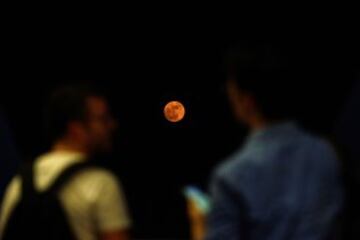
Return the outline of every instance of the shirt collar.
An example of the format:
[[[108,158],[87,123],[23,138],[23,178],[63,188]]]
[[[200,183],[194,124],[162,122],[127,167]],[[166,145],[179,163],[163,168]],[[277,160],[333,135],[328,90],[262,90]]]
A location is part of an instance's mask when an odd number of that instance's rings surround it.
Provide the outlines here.
[[[272,124],[262,129],[258,130],[255,131],[250,134],[248,138],[248,142],[251,142],[255,140],[261,139],[265,137],[270,137],[285,133],[292,132],[296,130],[297,129],[297,125],[295,122],[291,121],[287,121],[279,123],[273,124]]]

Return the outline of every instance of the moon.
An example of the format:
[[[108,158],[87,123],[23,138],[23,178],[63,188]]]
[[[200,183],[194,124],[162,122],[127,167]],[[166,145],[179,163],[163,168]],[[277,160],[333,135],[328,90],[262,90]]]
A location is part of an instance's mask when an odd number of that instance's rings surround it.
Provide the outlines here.
[[[164,109],[164,114],[166,119],[171,122],[178,122],[182,120],[184,118],[185,114],[185,108],[183,104],[181,102],[177,101],[172,101],[168,103],[167,103]]]

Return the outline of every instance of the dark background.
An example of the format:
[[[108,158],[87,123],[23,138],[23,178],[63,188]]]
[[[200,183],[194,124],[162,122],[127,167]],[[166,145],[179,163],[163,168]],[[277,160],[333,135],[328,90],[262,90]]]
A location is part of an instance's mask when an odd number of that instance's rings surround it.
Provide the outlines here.
[[[23,158],[31,158],[44,151],[41,114],[43,104],[52,89],[61,84],[82,81],[93,82],[106,93],[119,124],[115,153],[107,164],[120,178],[124,186],[134,223],[134,236],[139,237],[187,238],[188,230],[182,187],[190,183],[206,189],[211,171],[218,163],[232,152],[245,139],[246,131],[233,120],[223,88],[225,76],[222,65],[225,50],[239,39],[253,41],[266,38],[278,44],[286,52],[296,68],[293,81],[297,86],[293,101],[289,101],[289,109],[293,110],[300,124],[311,131],[326,136],[330,136],[340,110],[349,90],[359,71],[359,48],[357,39],[350,35],[342,35],[340,40],[334,38],[334,34],[299,33],[275,38],[269,35],[240,37],[232,31],[200,28],[164,28],[156,30],[150,27],[134,28],[130,31],[120,28],[94,31],[88,28],[84,31],[80,24],[77,29],[69,31],[59,28],[40,31],[35,28],[26,31],[12,30],[17,33],[7,35],[3,46],[4,56],[1,93],[1,105],[9,120]],[[175,124],[167,122],[162,113],[164,105],[171,100],[179,100],[184,103],[187,113],[183,121]]]

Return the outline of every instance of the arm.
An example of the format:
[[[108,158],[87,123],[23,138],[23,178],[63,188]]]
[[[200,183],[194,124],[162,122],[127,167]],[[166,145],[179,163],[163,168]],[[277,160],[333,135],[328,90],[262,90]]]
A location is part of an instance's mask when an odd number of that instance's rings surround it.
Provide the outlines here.
[[[188,199],[187,202],[188,216],[190,221],[190,225],[191,239],[194,240],[204,240],[205,236],[206,228],[206,215],[202,212],[201,211],[192,200]]]
[[[247,235],[246,231],[247,227],[246,205],[238,189],[237,189],[220,177],[215,176],[211,184],[212,198],[212,208],[208,216],[199,210],[196,205],[189,199],[187,203],[188,207],[188,215],[190,219],[191,235],[193,240],[221,240],[225,239],[229,240],[236,239],[244,239]]]
[[[211,186],[212,198],[212,210],[211,210],[207,220],[207,229],[206,240],[217,240],[226,239],[230,240],[237,239],[245,239],[248,234],[247,231],[247,225],[248,221],[246,204],[239,189],[233,186],[222,177],[216,175],[213,179]]]
[[[101,191],[99,192],[97,200],[95,204],[95,221],[96,221],[99,234],[99,238],[102,240],[129,240],[129,230],[131,223],[130,219],[128,215],[127,208],[125,202],[125,198],[122,192],[121,187],[118,181],[116,181],[115,177],[110,174],[105,174],[101,180]]]

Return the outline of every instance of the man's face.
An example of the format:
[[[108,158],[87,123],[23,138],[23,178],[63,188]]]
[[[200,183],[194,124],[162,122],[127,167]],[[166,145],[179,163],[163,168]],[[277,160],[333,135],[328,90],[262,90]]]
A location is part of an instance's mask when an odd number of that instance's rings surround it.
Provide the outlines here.
[[[114,119],[111,114],[106,100],[100,97],[91,97],[87,99],[87,119],[85,123],[86,135],[88,139],[89,148],[90,148],[92,152],[107,152],[111,150],[113,145],[112,140],[114,132],[116,129],[117,125]]]

